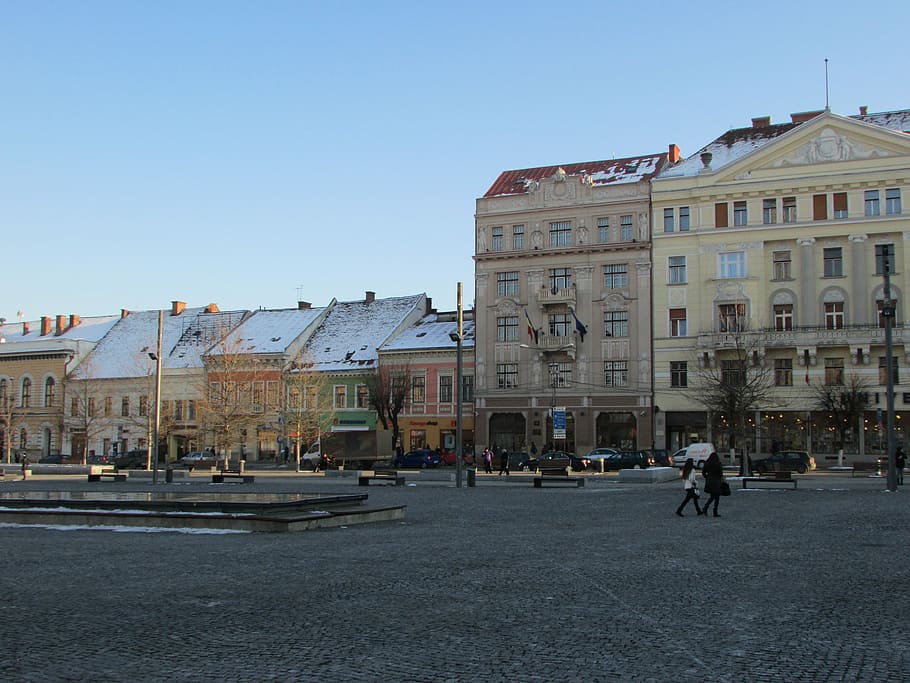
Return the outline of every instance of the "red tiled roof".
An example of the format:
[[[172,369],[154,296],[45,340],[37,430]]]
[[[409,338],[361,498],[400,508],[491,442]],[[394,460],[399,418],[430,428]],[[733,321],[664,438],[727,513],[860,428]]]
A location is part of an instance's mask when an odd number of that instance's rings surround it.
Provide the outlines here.
[[[560,166],[569,177],[585,174],[592,176],[594,185],[650,180],[667,162],[667,153],[658,154],[620,159],[556,165],[543,167],[505,171],[501,174],[485,194],[484,198],[497,196],[523,194],[527,192],[527,181],[539,181],[554,176]]]

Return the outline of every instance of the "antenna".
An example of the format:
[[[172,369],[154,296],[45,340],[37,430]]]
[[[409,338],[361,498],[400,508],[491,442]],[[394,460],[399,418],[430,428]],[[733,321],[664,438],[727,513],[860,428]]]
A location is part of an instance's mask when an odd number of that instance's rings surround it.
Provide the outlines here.
[[[299,302],[302,298],[304,290],[304,286],[300,284],[297,288],[297,299]]]
[[[828,71],[828,58],[825,58],[825,95],[826,101],[825,110],[830,112],[829,99]]]

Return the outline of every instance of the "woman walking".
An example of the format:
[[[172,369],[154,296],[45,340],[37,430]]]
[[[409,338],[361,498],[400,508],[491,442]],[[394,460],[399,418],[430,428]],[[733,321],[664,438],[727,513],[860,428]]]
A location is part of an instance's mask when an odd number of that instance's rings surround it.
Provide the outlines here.
[[[704,489],[710,495],[703,509],[703,514],[707,515],[708,509],[713,500],[714,507],[712,516],[719,517],[718,509],[719,499],[722,493],[722,489],[724,480],[723,473],[723,467],[716,452],[713,452],[703,466],[702,474],[705,479],[705,484]]]
[[[682,511],[690,500],[692,500],[698,514],[700,515],[704,512],[698,507],[698,492],[695,472],[694,461],[692,458],[688,458],[685,463],[681,475],[684,481],[684,489],[686,492],[686,497],[676,510],[676,514],[681,517],[684,516]]]

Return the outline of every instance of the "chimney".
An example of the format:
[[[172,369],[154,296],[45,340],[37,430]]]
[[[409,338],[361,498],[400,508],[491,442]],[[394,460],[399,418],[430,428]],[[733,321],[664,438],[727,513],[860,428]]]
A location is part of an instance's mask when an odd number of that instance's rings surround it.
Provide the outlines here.
[[[179,301],[172,301],[172,307],[170,315],[174,316],[178,316],[185,310],[186,306],[185,302]]]
[[[23,336],[27,335],[29,332],[29,323],[27,322],[23,322],[22,325],[22,332]]]
[[[751,119],[753,128],[760,128],[769,127],[771,124],[771,116],[763,116],[759,117],[754,117]]]
[[[41,319],[40,335],[44,336],[49,334],[51,329],[51,320],[49,316],[42,316]]]
[[[674,164],[679,163],[680,159],[680,149],[678,145],[670,143],[668,150],[668,159],[669,163]]]
[[[700,158],[703,164],[703,170],[707,170],[710,169],[711,162],[713,158],[713,153],[706,151],[700,154]]]
[[[868,111],[868,107],[864,105],[859,107],[859,112],[861,116],[866,116]]]
[[[205,308],[205,313],[219,313],[220,311],[218,305],[214,303],[209,303]]]
[[[298,310],[307,310],[311,309],[311,303],[306,301],[298,300],[297,305]]]
[[[68,329],[76,327],[80,322],[80,317],[76,314],[71,314],[69,317],[69,324]]]
[[[432,297],[426,297],[426,307],[425,305],[426,314],[434,313],[436,312],[432,305]]]
[[[375,292],[373,291],[366,291],[365,294],[365,303],[368,304],[372,304],[375,300]]]
[[[64,333],[66,329],[66,316],[62,315],[56,315],[56,327],[55,334],[58,336]]]
[[[808,121],[823,113],[823,110],[819,110],[815,111],[811,111],[794,113],[791,114],[791,122],[795,124],[803,123]]]
[[[121,309],[121,313],[120,315],[121,319],[125,318],[129,315],[130,311],[127,309]]]

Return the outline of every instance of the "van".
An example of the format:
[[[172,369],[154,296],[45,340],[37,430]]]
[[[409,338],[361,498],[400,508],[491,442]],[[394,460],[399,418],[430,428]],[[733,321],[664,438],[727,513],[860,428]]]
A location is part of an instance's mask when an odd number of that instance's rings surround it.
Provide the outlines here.
[[[717,453],[713,443],[707,442],[701,443],[694,443],[674,453],[672,457],[674,466],[679,467],[683,467],[688,458],[692,458],[696,467],[701,468],[704,463],[712,453]]]

